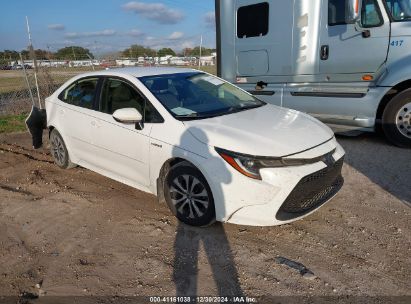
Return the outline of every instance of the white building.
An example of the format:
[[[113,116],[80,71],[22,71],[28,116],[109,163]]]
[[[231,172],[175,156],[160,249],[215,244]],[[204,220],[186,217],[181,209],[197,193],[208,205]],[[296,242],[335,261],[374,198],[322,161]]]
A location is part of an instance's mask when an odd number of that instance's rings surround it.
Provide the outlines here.
[[[216,61],[216,56],[202,56],[200,59],[201,66],[211,66],[215,65]]]
[[[116,61],[116,65],[119,66],[137,66],[139,62],[138,63],[138,59],[131,59],[126,58],[122,59],[117,59]]]

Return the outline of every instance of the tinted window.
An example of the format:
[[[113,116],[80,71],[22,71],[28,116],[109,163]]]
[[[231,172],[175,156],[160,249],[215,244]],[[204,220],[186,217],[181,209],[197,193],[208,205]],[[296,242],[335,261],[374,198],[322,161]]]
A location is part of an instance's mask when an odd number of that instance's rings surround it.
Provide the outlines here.
[[[122,81],[118,79],[107,79],[104,84],[101,99],[100,111],[112,115],[116,110],[126,108],[134,108],[138,110],[144,117],[144,122],[161,122],[162,118],[152,105],[145,100],[140,94],[139,92],[134,89],[131,85],[126,82]]]
[[[97,86],[98,82],[98,78],[89,78],[87,79],[83,79],[76,82],[70,86],[60,94],[59,98],[63,101],[67,103],[85,108],[93,109]]]
[[[244,38],[264,36],[267,35],[269,28],[269,4],[266,2],[257,4],[245,6],[239,8],[237,14],[237,34],[238,38]]]
[[[383,22],[380,10],[378,4],[376,0],[364,0],[363,2],[361,22],[362,22],[362,26],[366,28],[369,27],[373,27],[380,26]]]
[[[348,21],[348,17],[351,9],[350,6],[350,0],[329,0],[328,11],[328,23],[330,26],[337,25],[353,23]]]
[[[398,21],[409,20],[411,19],[411,0],[386,0],[387,7],[394,21]]]

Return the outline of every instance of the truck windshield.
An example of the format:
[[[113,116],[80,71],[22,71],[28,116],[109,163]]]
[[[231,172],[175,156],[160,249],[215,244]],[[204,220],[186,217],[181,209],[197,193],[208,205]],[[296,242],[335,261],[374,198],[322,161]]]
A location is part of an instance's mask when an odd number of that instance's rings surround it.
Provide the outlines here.
[[[174,117],[180,120],[191,120],[209,118],[247,110],[265,105],[266,104],[231,84],[213,76],[203,73],[194,72],[141,77],[139,79],[162,104]]]
[[[396,21],[410,20],[411,18],[411,0],[385,0],[387,7],[391,14],[392,18]]]

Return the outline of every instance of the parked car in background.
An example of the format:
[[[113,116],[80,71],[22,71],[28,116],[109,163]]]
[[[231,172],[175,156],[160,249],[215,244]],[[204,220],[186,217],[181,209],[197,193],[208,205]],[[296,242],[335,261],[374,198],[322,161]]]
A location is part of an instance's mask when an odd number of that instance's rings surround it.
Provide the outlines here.
[[[218,75],[250,92],[269,103],[305,112],[342,131],[372,131],[381,128],[390,142],[401,147],[411,147],[411,0],[278,0],[274,1],[238,0],[216,0],[218,65],[219,69]]]
[[[136,188],[157,195],[161,201],[166,201],[170,209],[179,220],[190,225],[203,226],[218,221],[257,226],[277,225],[297,220],[313,212],[333,197],[343,185],[341,173],[344,151],[337,142],[332,131],[319,121],[306,114],[268,104],[222,79],[197,70],[172,68],[128,68],[88,73],[77,76],[66,83],[46,100],[47,124],[50,131],[51,152],[57,165],[63,169],[79,165]]]
[[[5,65],[1,67],[1,70],[11,70],[12,68],[12,67],[8,65]]]

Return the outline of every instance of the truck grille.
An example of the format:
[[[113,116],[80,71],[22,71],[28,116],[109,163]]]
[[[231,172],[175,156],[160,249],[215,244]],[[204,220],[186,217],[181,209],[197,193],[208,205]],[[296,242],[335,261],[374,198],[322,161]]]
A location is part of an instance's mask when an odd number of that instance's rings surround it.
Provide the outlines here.
[[[341,172],[343,164],[343,158],[342,158],[330,166],[307,176],[302,179],[297,185],[287,198],[281,207],[277,215],[278,220],[285,220],[300,216],[308,212],[324,203],[336,194],[341,188],[344,182]]]

